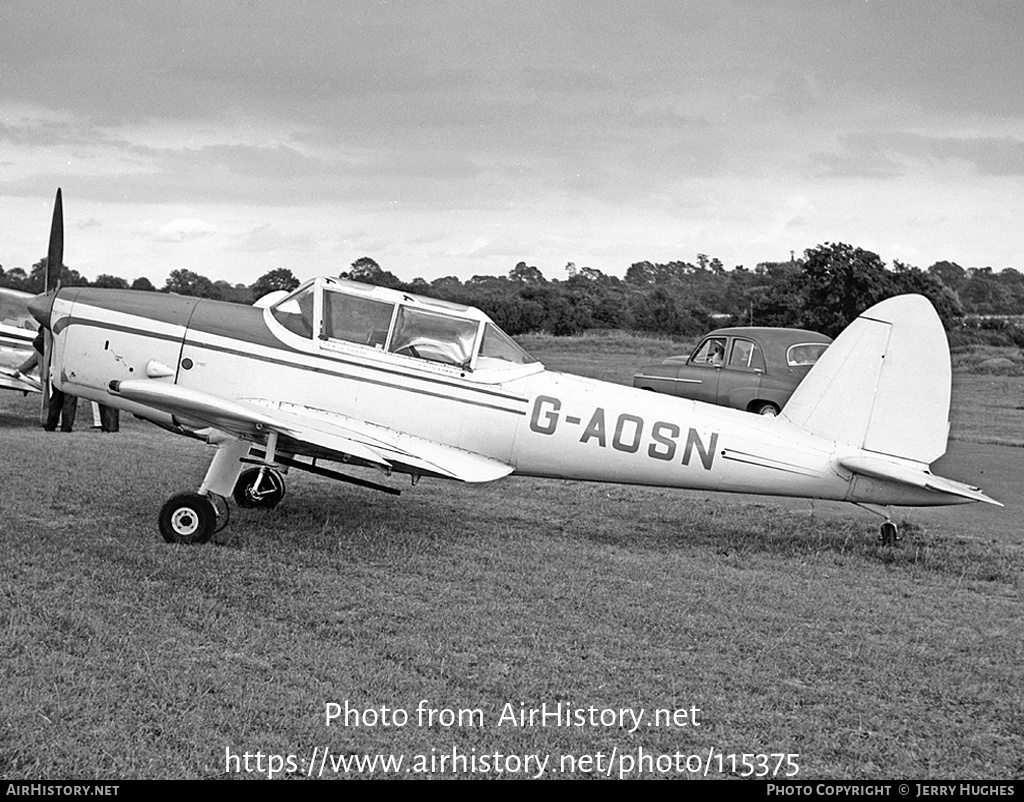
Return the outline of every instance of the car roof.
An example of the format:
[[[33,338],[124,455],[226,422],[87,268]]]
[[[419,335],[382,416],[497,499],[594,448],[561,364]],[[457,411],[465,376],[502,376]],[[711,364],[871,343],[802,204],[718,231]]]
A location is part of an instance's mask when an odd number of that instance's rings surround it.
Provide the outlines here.
[[[823,334],[809,330],[789,328],[767,327],[727,327],[712,331],[701,337],[702,341],[705,337],[720,336],[748,337],[762,340],[769,339],[774,341],[794,343],[801,342],[819,342],[828,343],[833,342],[831,338]]]

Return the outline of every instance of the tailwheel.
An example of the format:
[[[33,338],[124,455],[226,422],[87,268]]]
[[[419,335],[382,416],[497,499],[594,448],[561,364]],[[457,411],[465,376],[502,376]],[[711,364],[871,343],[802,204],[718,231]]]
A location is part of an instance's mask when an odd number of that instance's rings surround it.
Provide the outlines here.
[[[164,540],[170,543],[197,544],[207,542],[216,531],[218,515],[213,503],[205,496],[195,493],[184,493],[173,497],[162,507],[159,518],[159,528]]]
[[[245,470],[240,474],[232,495],[239,507],[246,508],[260,508],[267,509],[275,507],[283,499],[285,492],[284,480],[279,472],[265,466],[258,468],[252,468]]]
[[[884,545],[893,545],[902,539],[898,529],[897,525],[890,520],[886,520],[880,527],[879,541]]]

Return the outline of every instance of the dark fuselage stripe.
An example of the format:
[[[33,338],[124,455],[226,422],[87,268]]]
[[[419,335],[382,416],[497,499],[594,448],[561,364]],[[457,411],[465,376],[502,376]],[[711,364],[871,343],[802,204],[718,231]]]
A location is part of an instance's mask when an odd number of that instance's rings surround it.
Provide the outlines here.
[[[369,366],[355,357],[333,351],[319,350],[312,353],[281,340],[266,323],[264,309],[204,300],[196,304],[194,311],[188,322],[188,337],[200,340],[205,334],[207,343],[216,337],[294,354],[328,360],[332,363],[364,368]],[[502,400],[525,403],[525,399],[502,391],[459,382],[438,373],[430,378],[431,383],[491,396]],[[409,372],[373,364],[373,370],[394,375],[404,379],[409,378]],[[316,341],[310,336],[305,342],[315,347]],[[377,350],[366,349],[376,357]]]
[[[267,326],[261,309],[234,304],[174,296],[163,296],[170,306],[166,307],[154,303],[152,294],[130,292],[128,300],[146,300],[153,309],[146,308],[144,316],[148,319],[152,312],[155,320],[185,328],[189,336],[198,338],[203,335],[214,336],[283,352],[328,360],[332,363],[364,368],[371,367],[378,372],[390,374],[407,379],[409,374],[400,370],[378,366],[371,366],[340,355],[308,352],[281,341]],[[459,382],[440,376],[429,379],[432,383],[469,391],[502,400],[525,404],[527,399],[501,391]],[[75,302],[130,315],[136,314],[123,303],[106,306],[101,298]],[[116,291],[112,300],[124,302]],[[86,317],[83,322],[94,323]],[[189,315],[181,314],[184,309]]]
[[[518,396],[511,395],[507,393],[454,382],[441,377],[433,378],[427,380],[437,384],[451,387],[514,402],[527,403],[528,399]],[[328,360],[333,364],[341,364],[354,367],[374,370],[381,373],[389,374],[403,378],[412,378],[418,379],[422,377],[412,377],[407,373],[393,369],[374,365],[369,365],[352,360],[333,356],[329,357],[288,349],[293,352]],[[208,346],[214,348],[217,346]]]
[[[525,409],[518,410],[480,401],[458,398],[446,393],[428,391],[377,379],[362,378],[323,366],[304,365],[285,360],[267,356],[262,356],[231,348],[195,341],[186,341],[186,346],[229,354],[272,364],[282,365],[320,374],[331,375],[353,381],[435,397],[523,416],[527,415]],[[492,394],[485,390],[417,377],[405,377],[415,381],[423,381],[455,387],[461,390],[487,394]],[[368,365],[359,365],[364,369],[393,374],[397,372]],[[510,400],[525,402],[529,399],[501,396]]]
[[[283,359],[258,355],[246,351],[190,340],[185,345],[201,349],[219,352],[235,356],[327,375],[332,375],[352,381],[366,383],[438,398],[443,398],[461,403],[525,416],[526,410],[516,410],[494,404],[468,399],[458,398],[445,393],[428,391],[381,380],[361,378],[323,366],[306,365]],[[79,325],[143,336],[169,342],[181,343],[184,335],[172,335],[149,331],[138,328],[76,317],[70,319],[64,318],[65,326],[54,326],[58,331],[66,326]],[[455,387],[462,390],[490,395],[497,395],[490,391],[458,385],[448,382],[437,381],[432,383]],[[359,367],[386,373],[397,373],[390,370],[377,368],[369,364]],[[525,403],[528,399],[502,395],[498,397]],[[325,362],[330,358],[311,355]],[[427,381],[433,380],[408,377],[412,380]],[[336,360],[330,360],[330,364],[336,364]]]
[[[137,335],[180,344],[183,338],[183,334],[166,334],[108,322],[85,319],[75,316],[64,316],[53,325],[54,334],[59,334],[66,328],[73,326],[83,326]]]

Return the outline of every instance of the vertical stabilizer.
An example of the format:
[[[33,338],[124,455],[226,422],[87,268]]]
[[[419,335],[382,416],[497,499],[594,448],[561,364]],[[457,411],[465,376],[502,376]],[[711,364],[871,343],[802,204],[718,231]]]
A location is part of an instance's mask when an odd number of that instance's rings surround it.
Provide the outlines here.
[[[829,347],[796,390],[781,414],[809,432],[866,450],[929,464],[946,451],[951,384],[951,370],[948,343],[939,317],[930,302],[921,295],[902,295],[882,301],[861,314]]]

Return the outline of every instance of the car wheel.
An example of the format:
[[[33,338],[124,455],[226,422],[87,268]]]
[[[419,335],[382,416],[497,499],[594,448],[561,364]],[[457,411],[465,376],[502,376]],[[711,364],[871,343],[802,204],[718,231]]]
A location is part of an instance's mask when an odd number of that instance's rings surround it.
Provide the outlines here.
[[[775,404],[768,402],[770,403],[762,403],[756,406],[754,411],[758,414],[769,417],[774,417],[778,415],[780,410]]]

